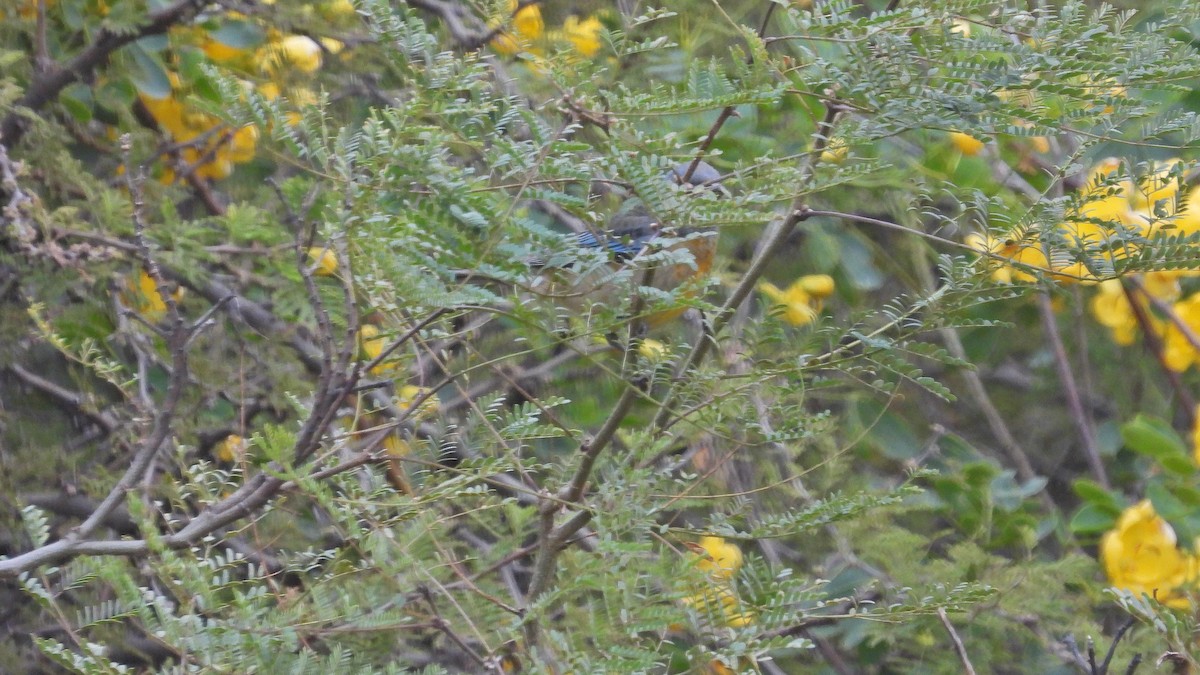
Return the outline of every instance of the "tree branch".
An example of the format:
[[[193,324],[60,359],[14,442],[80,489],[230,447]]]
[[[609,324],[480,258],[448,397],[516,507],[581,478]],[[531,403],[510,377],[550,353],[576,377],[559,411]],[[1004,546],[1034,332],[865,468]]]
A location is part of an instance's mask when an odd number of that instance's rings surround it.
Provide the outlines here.
[[[169,28],[190,18],[204,6],[208,4],[208,0],[178,0],[177,2],[149,15],[149,22],[133,31],[119,33],[101,27],[92,43],[65,65],[56,68],[50,67],[29,85],[25,93],[14,105],[15,109],[0,122],[0,143],[12,148],[22,139],[27,127],[24,111],[37,111],[57,97],[61,91],[74,82],[82,80],[93,71],[105,64],[114,52],[129,44],[148,36],[165,33]]]

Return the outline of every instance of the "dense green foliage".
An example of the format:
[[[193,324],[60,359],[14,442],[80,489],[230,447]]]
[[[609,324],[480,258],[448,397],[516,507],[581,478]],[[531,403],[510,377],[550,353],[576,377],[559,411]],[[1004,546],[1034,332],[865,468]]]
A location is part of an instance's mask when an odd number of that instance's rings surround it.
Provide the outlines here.
[[[1081,3],[882,1],[581,3],[411,1],[229,3],[63,0],[0,4],[0,238],[1,564],[5,672],[558,672],[1086,672],[1084,640],[1117,644],[1112,670],[1171,651],[1192,665],[1200,505],[1192,430],[1200,308],[1191,309],[1200,230],[1188,220],[1197,141],[1200,3],[1169,3],[1137,13]],[[1118,543],[1166,536],[1156,519],[1143,533],[1121,514],[1145,497],[1176,534],[1144,583],[1113,577]],[[653,215],[660,236],[629,261],[578,243],[636,202]],[[664,180],[674,166],[702,159],[720,171],[722,191]],[[686,248],[717,232],[720,245],[711,271]],[[699,272],[678,286],[663,279],[682,268]]]

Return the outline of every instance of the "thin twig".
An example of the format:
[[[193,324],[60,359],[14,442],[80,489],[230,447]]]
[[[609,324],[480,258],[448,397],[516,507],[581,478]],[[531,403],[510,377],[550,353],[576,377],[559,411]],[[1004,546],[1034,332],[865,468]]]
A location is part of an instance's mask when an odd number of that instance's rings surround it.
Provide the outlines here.
[[[940,606],[937,610],[938,616],[950,637],[955,651],[967,675],[976,675],[976,672],[967,653],[966,648],[956,630],[950,621],[944,608]]]
[[[688,166],[680,182],[685,185],[689,184],[694,173],[722,127],[736,112],[736,106],[730,105],[722,109],[714,123],[697,149],[695,156]],[[760,40],[764,38],[768,24],[777,6],[775,2],[770,2],[757,33]],[[753,57],[754,49],[750,45],[746,59],[746,65],[752,65],[754,61]]]
[[[1078,430],[1086,459],[1094,477],[1099,484],[1106,488],[1110,485],[1097,444],[1095,433],[1083,408],[1069,360],[1057,326],[1051,299],[1048,291],[1040,291],[1037,295],[1037,302],[1046,336],[1050,344],[1056,367],[1066,400],[1069,412]]]
[[[835,120],[843,109],[839,104],[829,103],[825,116],[817,127],[812,147],[807,155],[794,199],[780,227],[776,229],[759,251],[733,292],[713,318],[711,324],[711,335],[718,335],[740,306],[750,294],[767,267],[799,223],[808,218],[811,212],[806,205],[806,187],[815,175],[816,167],[832,133]],[[687,357],[676,370],[676,382],[700,364],[715,341],[703,334],[696,342]],[[677,385],[673,383],[664,394],[653,425],[662,430],[670,418],[672,406],[677,390]]]
[[[130,140],[127,134],[121,141],[127,167],[126,187],[131,198],[135,240],[138,244],[141,261],[156,284],[158,294],[166,306],[170,329],[165,335],[172,362],[166,394],[163,401],[155,412],[151,430],[140,445],[125,472],[89,517],[63,539],[70,543],[78,542],[89,537],[123,501],[126,492],[139,482],[145,475],[162,445],[171,435],[175,412],[182,398],[183,391],[188,379],[188,363],[186,345],[192,332],[185,324],[174,299],[166,289],[164,280],[145,238],[145,225],[142,215],[144,207],[141,186],[134,176],[135,172],[129,165]]]
[[[1179,400],[1182,414],[1189,428],[1195,425],[1196,421],[1195,413],[1196,403],[1189,390],[1183,383],[1179,374],[1168,367],[1165,360],[1165,348],[1159,340],[1152,324],[1147,316],[1137,314],[1140,309],[1134,302],[1135,296],[1125,288],[1127,301],[1131,304],[1147,341],[1147,345],[1155,344],[1155,353],[1160,356],[1159,361]],[[1163,314],[1187,341],[1192,349],[1200,352],[1200,338],[1190,325],[1182,319],[1177,311],[1166,302],[1148,292],[1138,276],[1122,277],[1124,282],[1138,291],[1141,297],[1147,299],[1154,308]]]
[[[118,427],[118,421],[108,412],[94,410],[89,404],[86,396],[81,393],[69,390],[54,383],[49,380],[27,370],[18,364],[14,363],[8,366],[8,370],[25,385],[41,392],[52,398],[70,412],[84,415],[101,427],[105,433],[111,433]]]
[[[1114,635],[1111,641],[1110,646],[1100,667],[1100,673],[1106,674],[1117,649],[1119,643],[1125,635],[1136,623],[1136,618],[1131,616],[1117,631]]]
[[[36,111],[56,99],[63,89],[75,82],[85,79],[87,75],[107,62],[110,56],[122,47],[148,36],[165,33],[169,28],[187,20],[204,6],[209,4],[208,0],[179,0],[173,4],[149,14],[148,22],[132,30],[115,31],[107,27],[102,27],[88,46],[62,67],[48,71],[33,81],[0,124],[0,142],[11,148],[17,144],[25,133],[27,120],[22,109]]]

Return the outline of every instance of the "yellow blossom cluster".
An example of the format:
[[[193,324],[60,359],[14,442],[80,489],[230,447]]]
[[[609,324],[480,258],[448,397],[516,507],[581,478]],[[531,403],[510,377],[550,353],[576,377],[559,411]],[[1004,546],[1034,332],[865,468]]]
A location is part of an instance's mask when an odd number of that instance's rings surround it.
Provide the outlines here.
[[[399,493],[412,494],[412,486],[402,463],[403,458],[412,453],[413,445],[402,433],[397,421],[377,411],[367,410],[367,398],[361,394],[356,400],[355,408],[344,412],[339,419],[339,425],[345,434],[343,438],[358,449],[368,442],[375,443],[384,451],[386,478]],[[440,409],[438,398],[430,394],[430,389],[414,385],[402,385],[391,402],[401,410],[411,409],[418,399],[424,397],[413,413],[410,421],[420,421],[436,415]],[[378,355],[384,347],[384,337],[376,337],[364,344],[367,351]],[[363,327],[368,335],[378,335],[378,329],[368,325]]]
[[[696,567],[707,575],[707,583],[703,588],[693,589],[683,600],[684,604],[697,610],[703,617],[719,619],[726,626],[737,628],[753,624],[754,614],[744,608],[732,585],[733,577],[744,564],[744,555],[737,545],[720,537],[703,536],[698,543],[689,543],[688,547],[698,556]]]
[[[969,156],[975,156],[981,153],[985,146],[985,142],[963,132],[954,131],[949,134],[951,144],[964,155]]]
[[[1193,454],[1193,458],[1197,465],[1200,466],[1200,403],[1195,408],[1193,418],[1195,421],[1193,426],[1191,438]]]
[[[239,78],[245,91],[256,90],[266,101],[280,98],[289,77],[307,77],[321,68],[325,55],[336,55],[343,51],[344,44],[333,38],[313,38],[306,35],[285,34],[272,27],[263,27],[265,38],[255,45],[240,32],[236,41],[219,29],[209,30],[207,24],[175,28],[171,33],[173,45],[178,48],[199,48],[209,60]],[[216,116],[197,109],[186,100],[191,88],[176,73],[170,72],[171,91],[160,98],[144,92],[139,94],[140,101],[160,129],[180,148],[178,158],[183,170],[203,179],[218,180],[228,177],[236,165],[250,162],[255,156],[261,130],[251,124],[232,130]],[[349,0],[338,0],[316,6],[322,17],[332,20],[353,16],[355,11]],[[299,108],[316,102],[317,96],[305,86],[286,87],[287,99]],[[177,179],[176,169],[169,166],[158,176],[161,182],[168,185]],[[229,11],[224,17],[226,21],[246,23],[252,21],[247,15]],[[288,124],[298,124],[299,114],[288,113]]]
[[[507,0],[507,12],[512,18],[510,31],[500,31],[492,41],[492,47],[499,53],[510,56],[523,52],[539,57],[545,55],[546,47],[567,46],[584,58],[594,57],[601,50],[603,25],[599,18],[592,16],[583,18],[573,15],[566,19],[560,29],[547,31],[539,6],[535,4],[520,5],[517,0]],[[492,29],[499,28],[500,22],[493,22]]]
[[[332,249],[327,246],[314,246],[307,249],[307,256],[313,268],[312,274],[316,276],[327,277],[335,275],[338,269],[338,263],[336,255]]]
[[[167,305],[159,291],[159,287],[151,275],[143,269],[138,272],[136,277],[126,279],[124,288],[119,296],[122,305],[138,314],[147,321],[153,323],[160,321],[165,317],[167,310]],[[178,287],[170,292],[171,298],[177,302],[181,301],[185,293],[185,288]]]
[[[1193,293],[1182,300],[1178,272],[1149,272],[1135,277],[1138,284],[1129,286],[1117,279],[1110,279],[1100,283],[1090,303],[1091,314],[1099,324],[1109,329],[1115,343],[1122,346],[1132,345],[1144,327],[1161,341],[1163,364],[1174,372],[1184,372],[1200,361],[1200,293]],[[1154,311],[1153,304],[1165,307],[1169,316],[1164,318]],[[1136,302],[1136,309],[1130,298]]]
[[[1150,331],[1162,342],[1162,362],[1173,371],[1182,372],[1200,363],[1200,292],[1184,296],[1180,280],[1197,274],[1192,271],[1155,271],[1102,280],[1104,270],[1137,251],[1140,239],[1188,236],[1200,234],[1200,186],[1185,192],[1180,188],[1184,165],[1179,159],[1156,162],[1148,173],[1135,180],[1119,175],[1120,161],[1109,157],[1091,167],[1077,208],[1070,212],[1054,233],[1056,250],[1033,237],[1015,236],[1007,238],[976,234],[968,236],[967,243],[985,254],[992,280],[1002,283],[1033,282],[1041,275],[1061,283],[1080,283],[1097,286],[1088,308],[1097,322],[1109,330],[1115,343],[1124,346],[1132,345],[1143,331]]]
[[[1102,278],[1079,259],[1094,261],[1093,267],[1102,269],[1135,252],[1138,244],[1127,240],[1142,237],[1189,235],[1200,232],[1200,187],[1184,195],[1179,194],[1183,164],[1179,159],[1158,162],[1150,173],[1136,181],[1118,178],[1119,160],[1109,158],[1099,162],[1090,170],[1077,207],[1068,213],[1054,234],[1056,241],[1052,247],[1037,238],[1020,235],[1006,237],[972,234],[966,242],[977,250],[987,253],[994,280],[1005,283],[1034,281],[1040,273],[1063,283],[1096,283]]]
[[[379,358],[388,344],[388,336],[382,335],[378,327],[370,324],[366,324],[360,327],[358,336],[361,355],[365,360],[372,361]],[[372,368],[369,372],[373,375],[380,376],[393,372],[398,368],[398,364],[392,360],[385,360]]]
[[[215,458],[221,462],[229,464],[239,460],[245,456],[248,448],[248,444],[242,436],[235,434],[230,434],[214,446],[212,453]]]
[[[440,406],[438,398],[430,393],[430,389],[410,384],[401,386],[397,392],[395,402],[398,408],[405,410],[411,408],[418,398],[425,397],[415,411],[413,418],[419,421],[430,418],[439,412]]]
[[[638,351],[641,356],[647,360],[653,362],[658,362],[663,360],[670,355],[670,349],[661,341],[650,338],[645,338],[638,344]]]
[[[802,326],[810,324],[815,320],[822,308],[824,299],[832,295],[835,289],[834,280],[828,275],[819,274],[800,277],[784,290],[768,282],[762,282],[757,287],[771,302],[773,307],[782,307],[783,311],[778,315],[782,320],[794,326]]]
[[[176,73],[170,73],[172,92],[159,99],[144,93],[140,95],[141,102],[161,130],[176,144],[181,145],[178,158],[199,178],[218,180],[230,175],[235,164],[247,162],[254,158],[260,134],[256,126],[250,125],[231,130],[215,116],[192,109],[183,99],[188,93]],[[166,185],[176,180],[175,170],[168,166],[158,179]]]
[[[833,164],[840,164],[845,161],[849,153],[849,147],[845,138],[838,137],[829,138],[825,148],[820,155],[821,162]]]
[[[1099,548],[1107,578],[1113,586],[1139,595],[1146,594],[1171,607],[1185,609],[1190,605],[1186,591],[1194,585],[1200,575],[1200,559],[1195,555],[1180,549],[1173,528],[1157,514],[1149,501],[1145,500],[1129,508],[1122,514],[1115,527],[1104,535]]]

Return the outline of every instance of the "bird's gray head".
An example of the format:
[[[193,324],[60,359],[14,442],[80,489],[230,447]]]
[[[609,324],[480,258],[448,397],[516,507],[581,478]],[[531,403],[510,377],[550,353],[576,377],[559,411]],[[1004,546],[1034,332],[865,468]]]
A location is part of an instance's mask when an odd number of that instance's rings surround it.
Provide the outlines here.
[[[729,192],[719,181],[721,177],[720,172],[707,162],[699,161],[686,182],[690,186],[710,189],[722,196],[728,196]],[[682,185],[692,162],[686,162],[675,165],[667,174],[667,178],[673,182]]]

